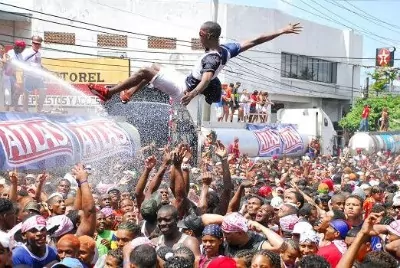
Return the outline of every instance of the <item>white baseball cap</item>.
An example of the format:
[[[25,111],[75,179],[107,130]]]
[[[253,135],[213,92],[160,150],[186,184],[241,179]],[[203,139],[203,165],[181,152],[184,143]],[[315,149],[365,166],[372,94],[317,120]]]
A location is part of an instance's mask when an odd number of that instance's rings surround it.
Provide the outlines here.
[[[308,231],[312,231],[313,229],[312,225],[310,223],[306,222],[299,222],[294,225],[294,227],[292,233],[297,234],[301,234]]]
[[[279,196],[276,196],[271,199],[271,203],[270,203],[273,208],[275,209],[279,209],[280,207],[283,203],[282,197],[281,199]]]

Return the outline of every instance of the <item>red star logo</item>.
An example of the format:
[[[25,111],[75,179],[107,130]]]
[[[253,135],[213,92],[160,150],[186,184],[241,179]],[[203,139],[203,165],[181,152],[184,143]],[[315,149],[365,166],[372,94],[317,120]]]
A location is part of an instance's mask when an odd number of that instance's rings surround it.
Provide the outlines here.
[[[391,59],[391,54],[389,50],[385,48],[383,48],[379,50],[378,55],[378,62],[380,66],[383,66],[388,65]]]

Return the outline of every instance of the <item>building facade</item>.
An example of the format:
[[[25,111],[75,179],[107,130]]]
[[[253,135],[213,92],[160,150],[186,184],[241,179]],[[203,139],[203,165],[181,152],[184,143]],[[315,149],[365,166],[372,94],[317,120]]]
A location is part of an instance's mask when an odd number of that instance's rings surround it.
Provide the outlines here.
[[[44,40],[42,56],[47,59],[48,69],[60,73],[60,66],[66,66],[65,62],[75,62],[77,67],[71,67],[70,74],[63,74],[63,78],[74,84],[87,83],[92,76],[94,82],[109,84],[116,83],[141,67],[149,65],[153,62],[170,66],[184,72],[189,72],[193,63],[203,53],[198,41],[199,26],[205,21],[212,19],[211,3],[190,1],[116,0],[111,1],[101,0],[5,0],[6,5],[1,5],[0,22],[0,43],[11,44],[14,40],[23,39],[29,43],[29,38],[34,34],[42,36]],[[222,28],[222,42],[240,41],[256,37],[260,34],[272,32],[294,22],[300,22],[304,27],[304,31],[299,35],[284,36],[244,53],[230,62],[220,76],[220,80],[226,83],[241,81],[242,89],[268,91],[272,101],[285,108],[304,108],[321,107],[334,122],[339,120],[344,110],[348,109],[352,99],[360,93],[360,69],[355,58],[362,58],[362,37],[349,30],[340,30],[290,16],[278,10],[234,5],[220,4],[218,10],[218,21]],[[96,77],[123,65],[106,63],[98,64],[93,60],[99,57],[113,57],[130,60],[128,66],[108,81],[96,81]],[[75,109],[80,107],[70,103],[68,108]],[[100,75],[79,74],[86,71]],[[84,70],[78,69],[80,64],[86,64]],[[61,104],[51,103],[56,106]]]

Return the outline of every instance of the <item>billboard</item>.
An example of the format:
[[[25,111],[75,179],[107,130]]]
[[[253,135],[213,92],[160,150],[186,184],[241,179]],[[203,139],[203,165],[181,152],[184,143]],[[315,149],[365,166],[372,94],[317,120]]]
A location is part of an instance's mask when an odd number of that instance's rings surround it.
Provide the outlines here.
[[[114,85],[128,78],[130,73],[130,64],[128,59],[94,58],[64,58],[60,59],[46,58],[42,58],[42,66],[59,78],[70,84],[78,91],[73,93],[54,81],[48,79],[44,79],[44,83],[46,88],[46,93],[45,106],[68,107],[82,107],[95,106],[100,103],[99,99],[91,94],[86,85],[90,83],[109,85]],[[29,96],[28,102],[30,106],[37,106],[38,95],[35,93]],[[18,82],[22,83],[22,74],[20,71],[18,75]]]
[[[394,53],[396,49],[393,47],[389,48],[377,48],[376,51],[376,66],[383,67],[393,67],[394,63]]]
[[[140,147],[140,139],[137,130],[132,126],[125,123],[120,123],[99,117],[48,115],[21,113],[3,113],[0,113],[0,170],[23,169],[44,169],[68,165],[80,162],[87,163],[92,163],[104,159],[119,155],[128,157],[132,157]]]

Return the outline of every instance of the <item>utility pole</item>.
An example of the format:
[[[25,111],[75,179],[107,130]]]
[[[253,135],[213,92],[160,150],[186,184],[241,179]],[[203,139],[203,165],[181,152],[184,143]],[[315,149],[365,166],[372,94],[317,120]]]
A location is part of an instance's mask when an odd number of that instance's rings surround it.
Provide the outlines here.
[[[354,103],[354,79],[355,65],[352,65],[352,71],[351,86],[351,107],[353,107]]]

